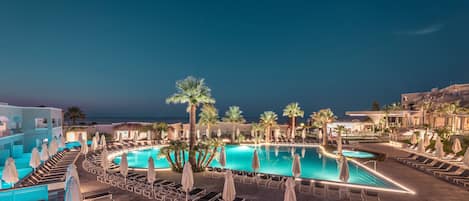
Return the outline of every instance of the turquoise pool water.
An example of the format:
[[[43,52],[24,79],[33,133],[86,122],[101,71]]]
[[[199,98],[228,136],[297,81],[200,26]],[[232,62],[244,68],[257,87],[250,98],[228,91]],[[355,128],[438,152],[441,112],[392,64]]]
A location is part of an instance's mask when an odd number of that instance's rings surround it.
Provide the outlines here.
[[[317,148],[313,147],[295,147],[295,148],[283,146],[278,147],[274,146],[260,146],[258,150],[261,168],[258,172],[287,176],[291,176],[292,157],[292,153],[301,155],[301,165],[302,171],[301,178],[332,181],[339,181],[339,172],[337,162],[335,159],[327,157],[321,155]],[[251,163],[255,146],[246,146],[226,145],[227,164],[226,168],[237,170],[252,171],[251,167]],[[349,183],[376,187],[387,188],[398,190],[402,189],[390,182],[374,174],[349,161],[350,175]],[[151,149],[129,152],[128,157],[129,167],[138,168],[148,168],[147,161],[149,156],[154,156],[156,168],[169,168],[169,165],[165,158],[158,159],[159,147]],[[220,167],[218,161],[214,160],[210,166]],[[120,156],[114,159],[115,164],[119,164],[121,159]]]
[[[362,151],[346,150],[342,150],[342,154],[347,157],[358,158],[375,158],[376,156],[376,155],[371,153]],[[335,153],[336,153],[336,151],[332,152]]]

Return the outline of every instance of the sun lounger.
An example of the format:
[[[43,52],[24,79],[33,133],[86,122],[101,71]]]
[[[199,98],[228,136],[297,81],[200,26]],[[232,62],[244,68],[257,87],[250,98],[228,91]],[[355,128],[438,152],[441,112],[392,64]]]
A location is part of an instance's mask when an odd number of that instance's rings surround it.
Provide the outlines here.
[[[196,201],[214,201],[219,197],[220,197],[221,194],[217,192],[210,192],[205,195],[195,200]]]

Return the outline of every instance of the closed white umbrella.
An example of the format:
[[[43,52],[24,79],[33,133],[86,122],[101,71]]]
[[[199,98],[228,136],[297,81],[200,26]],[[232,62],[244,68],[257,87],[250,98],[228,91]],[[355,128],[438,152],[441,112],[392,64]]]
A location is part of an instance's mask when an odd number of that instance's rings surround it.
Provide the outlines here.
[[[128,166],[127,153],[123,153],[121,157],[121,161],[119,169],[120,172],[124,177],[125,182],[128,174]]]
[[[438,136],[435,146],[436,150],[436,156],[440,158],[443,158],[445,154],[444,150],[443,149],[443,143],[442,145],[441,140]]]
[[[223,201],[232,201],[235,199],[236,195],[235,185],[234,182],[233,178],[232,173],[229,169],[225,174],[225,179],[223,191],[222,197]]]
[[[58,150],[58,144],[56,139],[55,138],[50,142],[48,152],[49,150],[49,155],[52,156],[56,154]]]
[[[418,143],[418,142],[416,134],[413,134],[411,138],[411,144],[414,145]]]
[[[306,137],[306,129],[303,129],[301,135],[303,141],[303,143]]]
[[[277,142],[280,135],[280,129],[276,128],[278,129],[275,129],[274,134],[275,141]]]
[[[40,155],[38,150],[35,146],[35,148],[33,148],[31,155],[30,162],[29,160],[29,165],[34,169],[38,167],[41,163]]]
[[[65,201],[82,201],[82,195],[80,190],[80,186],[78,182],[74,177],[70,178],[66,184],[65,189]]]
[[[455,138],[454,142],[453,140],[452,150],[455,154],[460,153],[458,152],[462,151],[462,149],[460,141],[458,138]]]
[[[150,156],[148,160],[148,166],[147,179],[148,183],[154,184],[153,183],[155,182],[156,178],[155,166],[154,162],[153,157]],[[152,186],[153,188],[153,185]]]
[[[339,174],[339,178],[342,182],[347,183],[350,176],[349,173],[349,168],[347,160],[345,157],[346,156],[341,156],[340,161],[340,166],[339,170],[340,170]]]
[[[260,169],[260,165],[259,158],[257,151],[257,150],[258,149],[254,150],[252,162],[252,165],[251,166],[253,171],[256,172]]]
[[[43,143],[45,144],[42,144],[41,152],[40,155],[40,159],[43,161],[45,161],[49,159],[49,152],[47,146],[47,144]]]
[[[293,178],[289,177],[286,181],[285,184],[285,188],[284,201],[296,201],[295,184],[295,182]]]
[[[300,156],[297,154],[296,153],[292,164],[292,175],[295,177],[299,177],[301,174],[301,167]]]
[[[100,144],[99,145],[100,141],[100,137],[99,132],[96,132],[94,137],[96,138],[96,142],[97,148],[98,148]]]
[[[92,138],[91,149],[92,151],[96,151],[98,147],[98,138],[100,138],[95,136]]]
[[[420,153],[424,153],[425,152],[425,148],[423,140],[421,140],[423,139],[419,140],[418,147],[417,151]]]
[[[102,142],[100,142],[101,148],[106,148],[107,143],[106,145],[106,139],[104,135],[101,135],[100,141]]]
[[[236,128],[236,137],[239,137],[240,133],[240,129],[238,128]]]
[[[88,146],[86,140],[81,140],[81,153],[86,155],[88,152]]]
[[[186,201],[187,199],[188,193],[191,189],[192,190],[194,183],[193,174],[191,165],[188,161],[187,163],[185,163],[183,170],[181,182],[182,188],[186,193]]]
[[[108,157],[108,153],[107,149],[104,149],[101,154],[101,166],[103,169],[105,173],[109,167],[109,162],[107,158]]]
[[[13,158],[9,157],[5,162],[5,165],[2,174],[2,180],[6,182],[6,183],[10,183],[13,187],[13,184],[19,181],[18,173],[16,167],[15,162]]]
[[[65,148],[65,143],[66,145],[65,139],[63,135],[60,135],[59,142],[59,148]]]
[[[428,134],[425,134],[424,139],[424,145],[423,143],[424,147],[426,147],[430,145],[430,139]]]
[[[221,148],[219,156],[219,162],[223,169],[226,165],[226,158],[225,147],[221,147]]]
[[[304,158],[306,153],[306,149],[307,148],[303,147],[301,153],[301,157]]]
[[[67,184],[70,179],[74,178],[78,185],[80,184],[79,178],[77,170],[77,166],[76,168],[75,164],[70,164],[67,168],[65,184]]]
[[[469,166],[469,146],[466,150],[465,154],[464,155],[463,161],[462,162],[467,166]]]
[[[222,134],[221,130],[219,127],[217,130],[217,134],[218,138],[220,138]]]

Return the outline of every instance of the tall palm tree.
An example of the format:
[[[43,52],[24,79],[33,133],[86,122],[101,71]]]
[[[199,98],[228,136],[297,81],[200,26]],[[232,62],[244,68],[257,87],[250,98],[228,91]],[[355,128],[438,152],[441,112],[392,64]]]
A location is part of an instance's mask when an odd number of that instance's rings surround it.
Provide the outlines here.
[[[218,121],[219,116],[218,115],[218,111],[213,105],[209,104],[205,104],[202,108],[200,113],[199,114],[199,125],[202,125],[207,127],[207,137],[210,137],[211,126],[216,124]]]
[[[293,139],[295,137],[296,129],[296,117],[303,117],[304,115],[304,111],[300,109],[299,103],[295,102],[289,104],[284,108],[283,112],[283,116],[287,116],[290,118],[291,124],[291,133],[290,137]]]
[[[64,117],[69,120],[71,120],[73,125],[75,125],[77,120],[83,120],[87,117],[86,116],[82,110],[78,107],[76,106],[72,106],[74,107],[70,107],[66,109],[68,110],[64,113]]]
[[[228,110],[225,113],[225,117],[223,117],[223,121],[226,122],[228,122],[233,124],[233,130],[231,138],[231,142],[234,143],[235,141],[235,139],[236,125],[239,124],[246,122],[242,114],[243,113],[240,109],[239,106],[230,106]]]
[[[272,111],[266,111],[260,115],[260,123],[265,129],[265,140],[266,142],[270,142],[271,134],[271,128],[277,124],[278,117],[276,113]]]
[[[344,125],[337,125],[336,129],[335,127],[334,129],[335,131],[338,135],[338,139],[340,140],[343,133],[345,133],[346,129]]]
[[[313,112],[310,116],[313,122],[316,122],[316,126],[318,124],[322,126],[323,136],[323,143],[322,141],[323,146],[327,145],[327,140],[328,142],[327,135],[327,124],[332,122],[336,120],[337,118],[329,108],[325,109],[322,109],[317,112]]]
[[[196,113],[197,107],[201,104],[215,104],[215,99],[211,95],[211,90],[205,83],[204,79],[199,79],[189,76],[183,80],[176,81],[176,86],[177,92],[171,96],[166,99],[167,104],[181,104],[187,103],[188,107],[187,109],[189,113],[190,130],[189,151],[189,162],[191,163],[192,167],[196,167],[196,162],[194,149],[196,140],[196,135],[195,131],[196,127]]]
[[[156,133],[160,136],[161,140],[163,136],[162,137],[163,132],[164,132],[168,131],[169,127],[167,123],[163,122],[156,122],[151,125],[151,126],[154,131],[157,131],[154,133]],[[155,137],[155,139],[160,139],[156,137]]]

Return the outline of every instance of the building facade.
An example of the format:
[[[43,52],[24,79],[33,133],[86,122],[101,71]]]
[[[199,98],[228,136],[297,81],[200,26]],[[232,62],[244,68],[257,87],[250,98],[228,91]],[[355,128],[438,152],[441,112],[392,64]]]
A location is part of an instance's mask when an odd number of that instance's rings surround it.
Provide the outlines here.
[[[3,158],[16,155],[25,152],[31,152],[32,149],[44,141],[49,141],[54,137],[58,137],[62,134],[63,114],[61,109],[48,107],[25,107],[9,105],[6,103],[0,103],[0,161],[4,161]]]
[[[391,126],[395,128],[412,128],[426,126],[437,128],[445,127],[456,133],[469,133],[469,84],[456,84],[441,89],[435,88],[427,92],[418,92],[401,94],[401,100],[399,109],[375,111],[350,111],[346,112],[346,115],[354,117],[367,117],[371,119],[374,124],[389,127]]]

